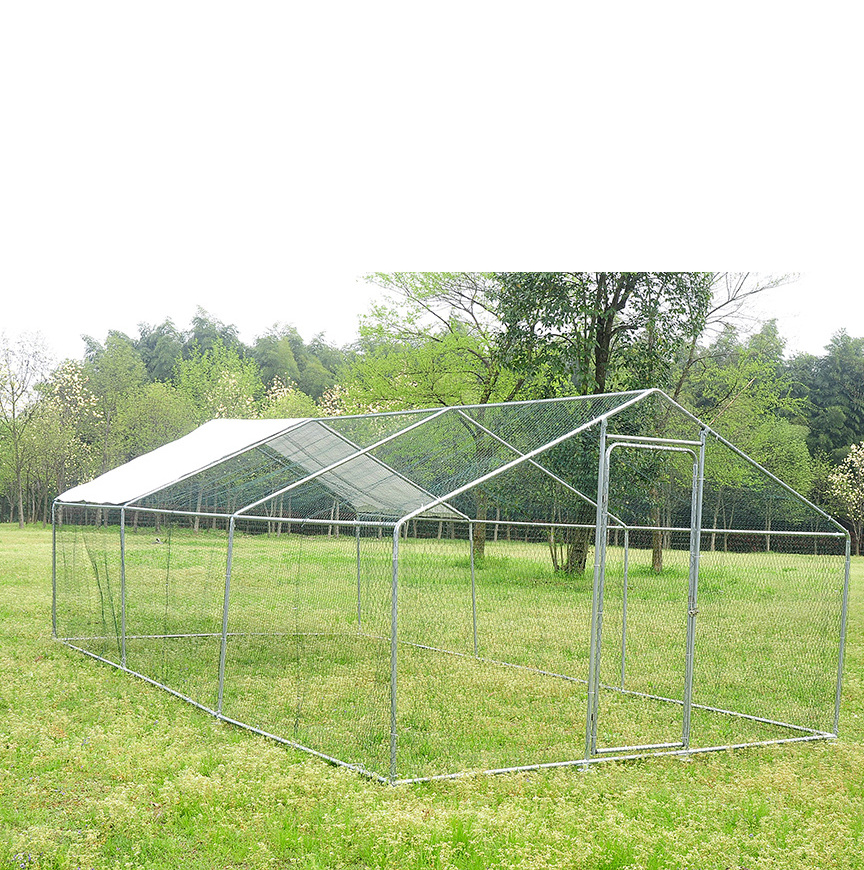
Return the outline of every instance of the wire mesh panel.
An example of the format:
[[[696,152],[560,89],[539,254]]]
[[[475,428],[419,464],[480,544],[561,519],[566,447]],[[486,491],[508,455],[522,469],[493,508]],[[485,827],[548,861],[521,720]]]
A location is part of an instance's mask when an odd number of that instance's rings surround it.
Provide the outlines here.
[[[119,665],[122,659],[122,622],[120,520],[120,510],[101,507],[63,506],[55,510],[56,569],[55,602],[57,636],[82,649]]]
[[[125,534],[126,666],[212,710],[216,710],[223,601],[226,572],[227,533],[221,529],[200,528],[196,531],[189,519],[143,512],[136,526],[134,517]]]
[[[837,536],[816,539],[820,553],[813,554],[813,538],[784,539],[783,552],[765,550],[764,534],[738,533],[728,535],[729,549],[710,551],[710,540],[703,550],[700,568],[699,628],[697,643],[698,662],[693,702],[825,732],[833,731],[835,688],[838,664],[843,584],[844,540]]]
[[[256,533],[234,533],[222,712],[225,716],[352,765],[371,770],[386,769],[389,756],[390,678],[389,618],[392,538],[377,538],[377,530],[345,524],[299,524],[289,534],[269,535],[261,522]]]
[[[553,572],[548,528],[500,523],[487,523],[482,555],[477,554],[474,530],[466,524],[443,525],[423,520],[399,544],[398,692],[397,705],[398,777],[441,775],[467,769],[491,769],[565,760],[579,756],[583,735],[590,587],[578,578]]]

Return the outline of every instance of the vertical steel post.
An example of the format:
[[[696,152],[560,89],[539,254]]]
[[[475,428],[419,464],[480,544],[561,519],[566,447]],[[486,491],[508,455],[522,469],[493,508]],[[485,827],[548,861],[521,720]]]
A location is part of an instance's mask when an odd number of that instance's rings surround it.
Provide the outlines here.
[[[697,460],[694,464],[694,473],[692,489],[691,506],[690,565],[689,577],[685,677],[683,708],[682,743],[685,748],[689,748],[690,742],[693,679],[694,675],[695,631],[698,597],[698,579],[701,545],[701,533],[706,439],[707,431],[702,429],[700,435],[700,446]]]
[[[401,526],[398,522],[393,531],[393,554],[391,600],[391,663],[390,696],[390,776],[391,782],[395,780],[397,775],[397,657],[398,601],[398,567],[399,539],[401,532]]]
[[[844,663],[849,589],[851,556],[851,538],[847,533],[845,548],[845,576],[842,597],[840,636],[838,659],[838,672],[836,688],[833,728],[834,735],[838,735],[842,677]]]
[[[628,582],[629,552],[629,530],[624,529],[624,557],[623,580],[622,623],[621,666],[621,675],[620,686],[623,690],[625,685],[626,655],[627,604]]]
[[[125,507],[122,507],[120,513],[120,555],[121,559],[120,572],[121,594],[121,667],[126,668],[126,554],[125,531]]]
[[[52,502],[52,637],[56,639],[57,635],[57,549],[56,524],[56,503]]]
[[[223,706],[224,680],[227,650],[227,640],[229,616],[230,585],[233,557],[233,546],[235,526],[235,517],[231,516],[229,523],[228,544],[226,564],[226,575],[224,591],[221,644],[220,653],[218,685],[217,715],[221,715]]]
[[[361,606],[361,566],[360,543],[360,526],[358,522],[356,526],[356,553],[357,575],[357,609],[358,631],[362,631]]]
[[[599,444],[597,505],[595,527],[595,558],[592,600],[591,637],[589,656],[588,690],[586,722],[585,758],[586,762],[591,758],[596,744],[597,715],[598,710],[597,697],[599,686],[599,661],[602,614],[603,583],[605,570],[605,540],[607,488],[607,476],[608,472],[606,450],[607,421],[604,417],[601,424]]]
[[[469,538],[470,560],[471,593],[472,603],[473,642],[474,655],[478,656],[477,623],[476,596],[475,577],[474,541],[473,528],[473,523],[469,521]]]

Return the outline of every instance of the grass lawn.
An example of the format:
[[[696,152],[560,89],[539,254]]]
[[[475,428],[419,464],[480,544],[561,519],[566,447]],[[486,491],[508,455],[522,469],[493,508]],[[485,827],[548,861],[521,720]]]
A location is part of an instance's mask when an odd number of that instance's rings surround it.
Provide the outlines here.
[[[654,868],[864,867],[864,561],[854,559],[839,740],[670,759],[599,765],[586,772],[566,769],[388,788],[223,723],[147,684],[51,641],[50,530],[1,526],[0,531],[0,868],[180,867],[491,867]],[[776,582],[763,599],[762,618],[784,593]],[[772,694],[772,673],[765,673],[762,693]],[[711,607],[711,582],[707,582],[705,605]],[[419,657],[418,671],[435,666]],[[419,724],[430,710],[416,710]],[[735,616],[725,609],[716,620]],[[482,629],[483,599],[477,616]]]

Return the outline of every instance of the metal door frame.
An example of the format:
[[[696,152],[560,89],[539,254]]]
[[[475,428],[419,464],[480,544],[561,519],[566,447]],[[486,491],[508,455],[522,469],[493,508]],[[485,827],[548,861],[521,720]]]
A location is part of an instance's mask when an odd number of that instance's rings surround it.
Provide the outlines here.
[[[598,754],[680,748],[689,749],[690,737],[695,640],[695,620],[697,613],[699,560],[700,556],[705,453],[707,430],[701,429],[699,442],[680,439],[608,434],[605,418],[601,426],[599,447],[597,514],[595,536],[595,558],[592,609],[586,725],[585,761]],[[690,558],[688,593],[684,695],[682,703],[682,738],[680,742],[647,744],[619,747],[597,748],[597,733],[600,680],[600,662],[609,511],[610,458],[614,448],[623,446],[661,451],[689,453],[694,459],[691,493]]]

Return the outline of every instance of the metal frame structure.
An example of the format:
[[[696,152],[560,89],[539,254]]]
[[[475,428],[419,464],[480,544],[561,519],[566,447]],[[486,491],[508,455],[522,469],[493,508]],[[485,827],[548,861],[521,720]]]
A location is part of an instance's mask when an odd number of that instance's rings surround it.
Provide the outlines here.
[[[115,504],[64,493],[53,504],[54,539],[52,622],[54,636],[75,649],[160,687],[215,717],[383,782],[399,784],[462,776],[463,770],[399,778],[400,653],[406,646],[584,684],[586,697],[584,752],[581,757],[485,769],[488,774],[567,766],[584,767],[603,761],[703,752],[747,746],[810,741],[836,737],[838,732],[849,582],[850,536],[841,525],[659,390],[645,390],[583,399],[609,400],[608,408],[525,450],[472,414],[478,407],[441,408],[412,413],[413,420],[362,446],[337,429],[338,419],[289,421],[273,435],[250,444],[233,453]],[[694,702],[694,673],[698,632],[700,559],[704,534],[741,534],[734,528],[703,528],[703,498],[706,475],[706,442],[710,437],[832,529],[819,531],[747,528],[746,535],[796,536],[845,541],[832,729],[816,728]],[[386,772],[376,771],[228,715],[224,709],[227,655],[229,642],[235,536],[240,523],[288,522],[313,528],[325,526],[354,531],[356,538],[357,633],[389,643],[389,764]],[[469,514],[459,500],[515,470],[527,467],[595,512],[594,523],[548,519],[507,520],[510,526],[543,531],[556,529],[592,531],[595,540],[587,680],[573,675],[480,655],[474,540],[477,526],[490,524],[488,518]],[[195,517],[228,521],[216,701],[212,707],[155,678],[127,666],[127,641],[141,636],[127,636],[127,518],[131,511],[185,520]],[[689,533],[689,569],[687,590],[684,687],[681,699],[627,688],[628,570],[634,533]],[[411,641],[400,637],[400,544],[411,523],[419,518],[461,522],[467,528],[470,584],[471,649],[464,651]],[[81,508],[119,512],[120,615],[118,662],[89,649],[93,638],[71,636],[58,628],[58,588],[62,572],[58,565],[58,510]],[[150,497],[289,434],[296,440],[313,427],[343,447],[343,454],[228,511],[200,509],[195,509],[147,504]],[[627,451],[685,455],[693,458],[688,527],[627,522],[609,509],[612,453]],[[503,459],[487,470],[437,493],[381,458],[381,450],[444,419],[459,419],[473,436],[478,433],[500,447]],[[361,461],[414,501],[410,510],[385,518],[287,517],[259,510],[279,499],[350,472]],[[598,716],[603,692],[614,692],[680,708],[680,740],[608,746],[598,744]],[[364,612],[361,588],[361,531],[386,531],[393,534],[389,602],[389,638],[364,631]],[[601,681],[607,548],[610,530],[624,533],[619,686]],[[691,746],[691,717],[695,709],[791,730],[792,736],[708,746]],[[596,500],[591,498],[561,471],[545,461],[555,449],[594,429],[597,433]],[[698,438],[609,431],[617,417],[650,399],[659,401],[698,432]],[[479,407],[484,410],[538,406],[575,399]],[[357,421],[396,419],[401,412],[353,417]]]

